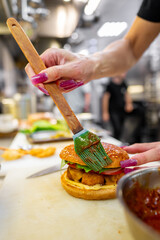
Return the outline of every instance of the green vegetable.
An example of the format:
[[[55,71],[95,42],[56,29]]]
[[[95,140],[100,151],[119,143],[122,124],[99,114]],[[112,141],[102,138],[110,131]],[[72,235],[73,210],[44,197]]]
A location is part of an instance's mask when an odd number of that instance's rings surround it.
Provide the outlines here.
[[[85,165],[82,165],[75,163],[70,162],[62,159],[61,164],[61,168],[65,166],[65,165],[69,163],[70,164],[76,164],[76,168],[78,169],[82,169],[87,173],[92,170],[92,169]],[[103,168],[97,173],[101,173],[108,170],[111,170],[113,168],[109,168],[105,169],[107,168]]]
[[[82,169],[86,171],[84,172],[88,172],[87,173],[92,170],[92,169],[87,166],[82,165],[78,164],[76,164],[76,166],[78,169]]]
[[[58,130],[65,131],[69,132],[69,129],[67,123],[63,120],[58,120],[56,124],[53,124],[46,120],[41,120],[34,122],[31,128],[27,129],[25,129],[19,130],[23,133],[27,134],[31,134],[37,131],[49,130],[58,131]]]
[[[66,161],[62,159],[61,162],[61,168],[62,168],[66,165]]]

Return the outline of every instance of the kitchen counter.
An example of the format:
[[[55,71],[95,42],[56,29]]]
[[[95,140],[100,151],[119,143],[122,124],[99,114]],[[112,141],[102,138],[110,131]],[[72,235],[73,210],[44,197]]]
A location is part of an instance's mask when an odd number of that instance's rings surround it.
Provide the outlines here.
[[[27,179],[26,177],[35,172],[58,163],[60,163],[59,153],[64,146],[70,143],[69,142],[54,143],[57,149],[56,154],[51,157],[44,159],[38,159],[30,156],[26,156],[22,159],[8,162],[2,162],[2,171],[6,176],[0,190],[0,224],[1,240],[8,240],[12,239],[17,240],[26,240],[30,239],[37,240],[64,240],[62,239],[71,240],[90,240],[88,239],[97,240],[121,240],[125,239],[129,240],[133,240],[133,239],[128,229],[124,214],[119,202],[117,199],[101,201],[89,201],[75,198],[66,193],[66,192],[61,185],[60,179],[62,171],[35,178]],[[19,143],[28,144],[25,135],[18,133],[10,147],[15,149]],[[106,141],[118,145],[120,142],[108,136],[108,139],[104,139],[101,141]]]
[[[12,143],[14,138],[0,138],[0,146],[3,147],[9,148],[11,144]],[[3,160],[1,156],[2,152],[1,150],[0,153],[0,161],[2,161]]]
[[[34,144],[33,147],[42,147],[55,146],[57,150],[55,155],[50,157],[41,159],[33,157],[29,155],[24,156],[22,159],[20,159],[13,161],[2,161],[1,164],[1,175],[5,174],[18,168],[19,169],[27,169],[31,171],[34,169],[40,170],[46,167],[48,167],[52,166],[56,161],[57,164],[57,159],[60,160],[59,155],[60,152],[62,148],[63,148],[67,145],[73,143],[73,141],[62,141],[60,142],[49,143],[39,144]],[[30,144],[27,139],[24,133],[18,133],[13,140],[10,145],[10,148],[15,149],[22,147],[26,148]],[[122,145],[121,144],[121,142],[108,135],[108,137],[106,134],[105,138],[102,138],[101,141],[102,141],[114,144],[118,146]],[[54,162],[53,164],[53,160],[54,158]]]
[[[14,138],[0,138],[0,146],[6,147],[9,148],[11,144],[12,143]]]

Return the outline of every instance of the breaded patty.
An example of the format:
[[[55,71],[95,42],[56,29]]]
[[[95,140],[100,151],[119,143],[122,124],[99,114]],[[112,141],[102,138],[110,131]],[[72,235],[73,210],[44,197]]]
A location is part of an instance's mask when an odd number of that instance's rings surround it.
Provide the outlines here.
[[[86,185],[91,186],[98,184],[103,185],[112,185],[117,184],[118,180],[125,174],[123,173],[116,175],[105,175],[92,172],[90,172],[86,173],[84,170],[72,168],[73,167],[68,167],[67,172],[67,177],[71,180],[82,183]]]

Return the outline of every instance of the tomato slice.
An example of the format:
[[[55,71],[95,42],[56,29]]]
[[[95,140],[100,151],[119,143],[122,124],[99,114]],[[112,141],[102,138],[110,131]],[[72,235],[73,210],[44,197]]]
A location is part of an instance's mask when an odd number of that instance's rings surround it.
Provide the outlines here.
[[[108,170],[107,170],[101,173],[100,174],[105,175],[116,175],[121,173],[125,170],[121,168],[118,168],[114,169],[116,168]],[[76,168],[76,163],[74,164],[66,163],[72,168]],[[98,172],[94,172],[92,169],[90,172],[98,173],[99,174],[99,173]]]
[[[103,175],[115,175],[119,174],[123,172],[123,169],[121,168],[116,168],[118,169],[108,170],[107,170],[101,173]]]
[[[75,168],[76,168],[76,164],[73,164],[67,163],[70,167]]]

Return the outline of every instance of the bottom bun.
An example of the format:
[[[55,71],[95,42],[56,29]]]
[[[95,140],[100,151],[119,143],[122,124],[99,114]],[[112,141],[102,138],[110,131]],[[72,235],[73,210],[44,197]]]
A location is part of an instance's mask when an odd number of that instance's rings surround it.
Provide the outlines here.
[[[80,198],[88,200],[103,200],[116,198],[116,190],[117,184],[115,185],[104,185],[102,186],[98,184],[93,186],[83,185],[85,184],[80,183],[70,180],[67,176],[67,171],[65,171],[61,177],[61,181],[62,185],[67,192],[71,195],[77,198]]]

